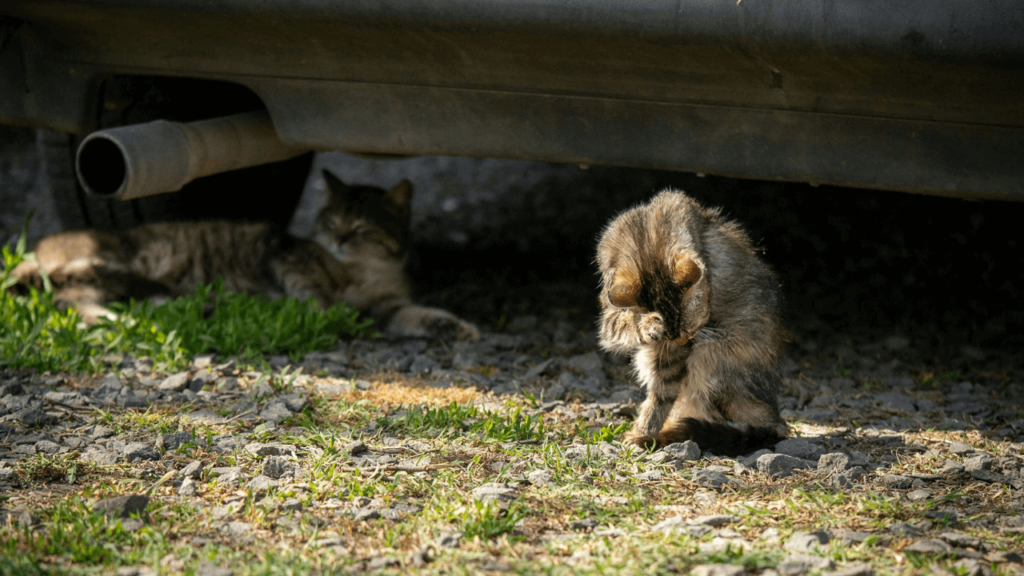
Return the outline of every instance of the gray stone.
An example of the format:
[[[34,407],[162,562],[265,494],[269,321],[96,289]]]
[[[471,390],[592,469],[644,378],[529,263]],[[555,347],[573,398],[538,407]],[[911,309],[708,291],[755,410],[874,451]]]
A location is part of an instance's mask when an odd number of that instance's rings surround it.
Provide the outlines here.
[[[45,426],[53,424],[57,422],[57,418],[38,407],[31,407],[13,413],[4,418],[9,421],[19,422],[23,425],[31,427],[38,426]]]
[[[974,448],[968,444],[961,442],[951,442],[949,446],[949,451],[955,454],[960,455],[968,454],[974,452]]]
[[[565,363],[568,366],[581,372],[586,376],[591,377],[600,375],[604,377],[603,367],[603,363],[599,355],[595,352],[590,352],[585,354],[574,356],[568,359]]]
[[[246,488],[257,493],[261,493],[266,492],[273,488],[276,488],[279,484],[279,482],[264,475],[260,475],[253,478],[247,483]]]
[[[408,372],[415,376],[423,376],[428,375],[432,372],[441,368],[441,364],[431,357],[426,355],[416,355],[409,367]]]
[[[889,474],[884,476],[880,479],[885,486],[896,489],[909,489],[912,484],[912,479],[906,476]]]
[[[202,472],[202,461],[193,461],[179,471],[179,475],[184,478],[198,478]]]
[[[917,409],[913,399],[903,394],[895,392],[887,392],[874,395],[874,401],[884,409],[889,411],[905,413],[915,413]]]
[[[861,544],[873,535],[868,532],[841,529],[833,530],[833,540],[846,544]]]
[[[260,413],[260,417],[265,421],[277,424],[283,420],[291,416],[292,412],[288,408],[284,401],[279,400],[275,400],[268,403],[264,409]]]
[[[118,376],[114,374],[108,374],[102,378],[98,387],[94,389],[90,395],[93,399],[102,403],[112,403],[122,392],[125,387]]]
[[[776,570],[781,574],[785,576],[798,576],[807,573],[813,569],[820,570],[829,570],[834,567],[830,559],[815,556],[805,555],[795,555],[787,558],[781,563],[776,566]]]
[[[278,511],[301,511],[303,507],[301,501],[296,498],[288,498],[278,506]]]
[[[964,460],[963,465],[965,470],[971,472],[979,470],[990,470],[994,462],[994,459],[985,455],[978,455]]]
[[[660,522],[654,525],[651,529],[652,532],[663,532],[668,533],[680,531],[685,531],[689,523],[685,517],[681,515],[676,515]]]
[[[693,479],[698,485],[715,488],[719,487],[730,482],[730,479],[722,473],[712,470],[704,469],[694,471]]]
[[[157,446],[165,449],[166,450],[174,450],[185,444],[193,442],[193,438],[192,433],[185,431],[180,432],[164,434],[158,438]]]
[[[133,392],[118,396],[115,401],[118,406],[122,408],[143,408],[149,405],[148,404],[147,400],[138,396],[137,396]]]
[[[239,483],[242,479],[241,467],[234,466],[236,467],[215,467],[209,470],[210,476],[217,479],[218,483],[225,484],[234,484]]]
[[[248,534],[251,532],[252,526],[250,523],[238,521],[231,521],[220,525],[219,530],[224,534],[230,536],[243,536]]]
[[[788,438],[775,445],[775,452],[781,454],[804,460],[812,460],[816,462],[825,452],[824,448],[818,444],[805,438]]]
[[[946,460],[939,472],[944,475],[954,475],[964,471],[964,466],[952,460]]]
[[[472,492],[472,497],[476,500],[485,502],[490,501],[495,502],[503,507],[506,506],[514,500],[518,491],[518,487],[512,484],[500,483],[487,483],[475,488]]]
[[[827,532],[821,531],[813,532],[794,532],[790,539],[785,545],[785,549],[793,552],[802,553],[809,553],[815,551],[829,542],[830,538]]]
[[[157,388],[158,390],[166,392],[181,392],[187,388],[189,381],[189,376],[188,372],[179,372],[179,373],[169,376],[161,381]]]
[[[957,573],[966,576],[992,576],[993,573],[990,567],[985,563],[983,563],[976,559],[970,558],[964,558],[954,563],[954,567],[958,569]]]
[[[57,454],[60,450],[60,445],[54,442],[47,440],[42,440],[35,443],[34,448],[36,453],[41,453],[51,455]]]
[[[910,524],[899,522],[901,523],[895,523],[889,526],[888,530],[893,534],[904,537],[913,537],[921,535],[922,533],[921,529]]]
[[[291,473],[295,466],[284,458],[279,456],[269,456],[264,461],[261,470],[264,475],[270,478],[278,479]]]
[[[85,405],[87,401],[83,395],[77,392],[71,391],[66,392],[50,391],[43,395],[44,400],[56,403],[78,407]]]
[[[356,521],[364,521],[376,519],[381,517],[380,509],[376,508],[365,507],[356,510],[353,515],[353,519]]]
[[[726,564],[702,564],[693,567],[689,574],[692,576],[739,576],[746,573],[746,569],[741,566]]]
[[[914,501],[919,501],[928,499],[933,493],[929,490],[915,490],[910,492],[906,495],[909,500]]]
[[[362,453],[367,451],[367,447],[362,441],[357,440],[346,443],[343,446],[344,449],[349,452],[349,454],[354,456]]]
[[[683,442],[670,444],[664,447],[662,451],[677,460],[682,461],[689,461],[698,460],[701,455],[701,451],[698,445],[690,439]]]
[[[190,477],[185,477],[180,486],[177,492],[178,496],[184,496],[189,497],[197,495],[197,487],[196,483],[194,479]]]
[[[458,548],[461,544],[464,534],[461,532],[442,532],[434,541],[437,546],[444,548]]]
[[[125,460],[130,463],[139,460],[159,460],[161,456],[153,447],[148,444],[140,442],[132,442],[125,445],[120,451]]]
[[[1002,474],[989,470],[972,470],[971,473],[972,478],[991,483],[1003,483],[1007,480]]]
[[[295,413],[300,412],[308,406],[308,398],[305,394],[297,393],[293,393],[289,394],[285,394],[280,396],[277,400],[283,402],[289,411]]]
[[[726,514],[713,514],[711,515],[704,515],[694,518],[692,522],[694,524],[701,524],[716,527],[724,526],[735,522],[739,520],[739,518],[735,516]]]
[[[528,481],[532,484],[540,486],[546,486],[554,483],[554,476],[552,472],[548,470],[535,470],[530,472],[527,476]]]
[[[549,372],[557,369],[557,363],[558,359],[553,357],[546,360],[534,366],[528,370],[524,376],[524,380],[529,381],[537,378]]]
[[[106,515],[123,518],[128,518],[130,515],[142,513],[149,504],[150,498],[144,495],[125,495],[99,501],[93,504],[93,510],[101,512]]]
[[[831,573],[830,576],[874,576],[874,570],[871,564],[866,562],[857,562],[846,565]]]
[[[252,442],[245,445],[245,450],[254,455],[263,457],[276,456],[291,455],[295,453],[297,448],[293,445],[274,443],[267,444],[255,442]]]
[[[599,521],[589,518],[584,519],[579,519],[575,520],[570,523],[570,528],[577,531],[589,531],[594,529],[599,525]]]
[[[982,542],[980,538],[955,532],[946,532],[939,535],[939,538],[953,546],[974,548],[976,550],[982,550]]]
[[[866,470],[859,466],[855,466],[842,472],[833,474],[829,479],[830,483],[838,487],[851,487],[864,478],[866,474]]]
[[[89,446],[82,454],[82,458],[87,461],[90,461],[98,465],[112,465],[117,463],[121,459],[118,455],[110,451],[94,446]]]
[[[817,470],[822,473],[829,474],[829,475],[845,471],[851,467],[849,456],[843,453],[831,453],[823,454],[818,460]]]
[[[621,452],[621,448],[615,445],[603,441],[595,444],[587,445],[575,445],[571,446],[564,451],[564,457],[575,460],[579,459],[596,458],[613,459],[618,458]]]
[[[941,540],[929,539],[921,539],[903,549],[906,551],[924,554],[936,554],[949,552],[953,549],[947,544]]]
[[[743,473],[757,469],[757,460],[762,456],[774,453],[769,449],[762,449],[745,456],[736,457],[736,466],[735,468],[737,473]]]
[[[122,567],[117,570],[116,576],[157,576],[157,573],[151,568],[143,566],[139,566],[135,567]]]
[[[207,561],[203,561],[198,566],[195,573],[195,576],[234,576],[234,571],[226,568],[219,567],[210,563]]]
[[[201,409],[192,412],[187,415],[188,418],[197,422],[205,424],[224,424],[228,419],[209,410]]]
[[[792,475],[794,470],[811,468],[813,463],[795,457],[783,454],[767,454],[758,458],[757,463],[758,470],[772,478],[783,478]]]
[[[644,481],[659,481],[665,478],[665,473],[659,470],[653,470],[645,472],[636,475],[635,477],[639,480]]]
[[[958,518],[956,511],[951,509],[947,509],[945,510],[931,510],[925,513],[926,518],[948,523],[955,523]]]
[[[370,560],[365,569],[370,572],[400,566],[401,562],[397,559],[388,557],[378,557]]]

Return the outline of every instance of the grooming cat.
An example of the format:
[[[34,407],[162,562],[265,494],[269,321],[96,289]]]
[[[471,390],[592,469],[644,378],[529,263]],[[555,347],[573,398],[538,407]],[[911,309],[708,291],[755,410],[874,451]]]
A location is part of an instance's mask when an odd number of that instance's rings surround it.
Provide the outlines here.
[[[733,457],[776,443],[789,434],[777,407],[776,392],[781,383],[779,360],[782,333],[778,315],[778,285],[775,275],[760,258],[741,226],[724,218],[718,209],[706,209],[682,192],[668,190],[659,194],[648,203],[625,212],[612,220],[601,237],[597,252],[602,284],[599,338],[605,350],[632,355],[635,373],[648,392],[628,440],[641,447],[660,446],[692,439],[704,450]]]
[[[265,294],[272,297],[288,296],[303,300],[314,298],[324,309],[342,300],[375,319],[390,334],[401,336],[431,336],[472,340],[479,339],[477,328],[446,311],[413,305],[403,268],[410,243],[409,230],[412,185],[404,180],[391,190],[347,185],[325,170],[330,200],[318,216],[311,242],[278,232],[272,224],[217,221],[154,223],[127,230],[107,231],[86,230],[65,232],[44,238],[35,249],[38,264],[26,261],[13,272],[22,283],[40,284],[39,266],[52,278],[56,301],[76,307],[87,323],[112,313],[103,306],[112,301],[163,295],[180,295],[194,291],[198,283],[209,283],[221,275],[228,290]]]

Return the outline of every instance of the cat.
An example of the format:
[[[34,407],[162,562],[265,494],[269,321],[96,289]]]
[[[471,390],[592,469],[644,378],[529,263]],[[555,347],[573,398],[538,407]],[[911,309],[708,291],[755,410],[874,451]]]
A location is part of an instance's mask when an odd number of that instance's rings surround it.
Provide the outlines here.
[[[723,218],[720,209],[707,209],[681,191],[665,190],[653,199],[614,218],[603,232],[596,252],[601,279],[599,337],[601,347],[609,352],[632,355],[634,372],[648,394],[625,441],[647,449],[692,439],[702,450],[725,456],[744,455],[787,438],[789,431],[779,412],[776,396],[782,382],[779,366],[783,332],[779,317],[779,286],[775,274],[761,258],[741,225]]]
[[[50,277],[58,304],[74,306],[87,323],[94,323],[101,317],[114,317],[104,304],[133,297],[175,296],[193,292],[198,283],[208,284],[220,276],[227,290],[315,300],[325,309],[342,300],[375,320],[386,334],[404,337],[438,337],[447,339],[478,340],[478,328],[444,310],[413,305],[404,267],[410,243],[412,184],[405,179],[390,190],[363,186],[348,186],[327,170],[323,171],[330,197],[318,215],[311,240],[304,240],[279,232],[273,224],[214,221],[153,223],[126,230],[100,231],[90,229],[64,232],[43,238],[35,248],[36,262],[24,262],[12,273],[22,284],[41,285],[40,267]]]

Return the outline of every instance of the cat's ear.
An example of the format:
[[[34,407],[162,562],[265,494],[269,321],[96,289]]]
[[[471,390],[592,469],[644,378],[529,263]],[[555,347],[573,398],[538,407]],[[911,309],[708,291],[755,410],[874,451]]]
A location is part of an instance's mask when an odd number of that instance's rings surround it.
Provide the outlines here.
[[[671,268],[673,280],[681,287],[685,290],[689,290],[694,285],[702,278],[703,272],[699,265],[689,253],[677,254],[673,260]]]
[[[411,203],[413,188],[412,184],[408,179],[404,179],[386,193],[387,200],[397,207],[404,208],[408,208]]]
[[[690,339],[706,324],[710,316],[710,281],[700,261],[690,253],[684,253],[676,256],[673,260],[671,268],[673,280],[685,290],[683,298],[684,312],[683,330]]]
[[[328,190],[332,195],[337,194],[343,194],[349,187],[343,183],[341,179],[326,169],[322,169],[322,175],[324,179]]]
[[[625,269],[619,269],[613,274],[612,279],[607,291],[607,295],[610,302],[617,307],[631,307],[637,305],[640,289],[640,281],[636,274],[629,270]]]

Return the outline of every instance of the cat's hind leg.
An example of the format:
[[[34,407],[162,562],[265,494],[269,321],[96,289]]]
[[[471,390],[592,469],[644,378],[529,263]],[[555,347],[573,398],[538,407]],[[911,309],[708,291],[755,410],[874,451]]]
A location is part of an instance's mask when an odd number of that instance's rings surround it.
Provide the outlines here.
[[[479,330],[472,324],[445,310],[414,305],[405,305],[394,312],[387,324],[385,332],[390,335],[402,337],[430,337],[448,340],[477,341],[480,337]]]

